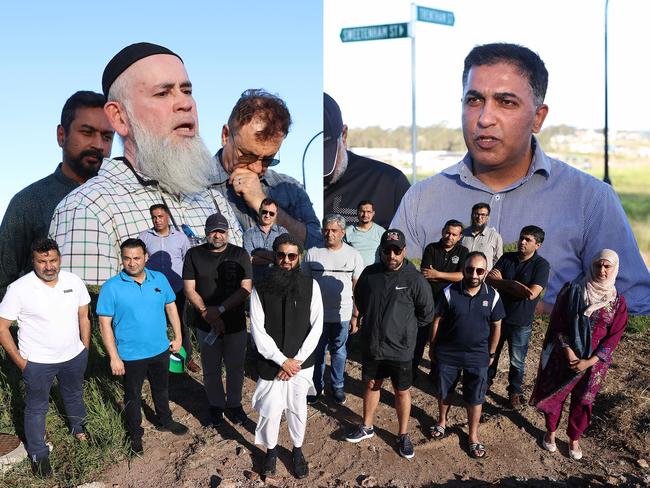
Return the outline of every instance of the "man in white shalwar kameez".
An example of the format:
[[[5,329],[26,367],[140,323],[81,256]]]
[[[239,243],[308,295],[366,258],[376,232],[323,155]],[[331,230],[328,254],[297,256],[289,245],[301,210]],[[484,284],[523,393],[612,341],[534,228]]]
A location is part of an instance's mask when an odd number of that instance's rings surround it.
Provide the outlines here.
[[[312,278],[301,274],[299,265],[302,248],[298,240],[285,233],[274,240],[275,265],[266,277],[253,290],[250,307],[251,331],[257,350],[257,366],[259,377],[252,401],[253,407],[259,414],[254,443],[264,445],[267,449],[263,470],[264,475],[275,475],[277,455],[276,449],[281,418],[284,411],[293,445],[293,464],[295,476],[300,479],[308,476],[308,466],[301,449],[305,435],[307,416],[307,395],[316,394],[313,382],[314,352],[322,332],[323,320],[323,304],[319,286]]]

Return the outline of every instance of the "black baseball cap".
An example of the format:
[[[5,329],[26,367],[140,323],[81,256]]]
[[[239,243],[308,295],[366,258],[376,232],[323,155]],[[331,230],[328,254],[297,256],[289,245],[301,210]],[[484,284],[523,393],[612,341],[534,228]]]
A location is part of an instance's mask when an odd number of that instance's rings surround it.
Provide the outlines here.
[[[220,213],[216,213],[211,215],[206,219],[205,228],[205,232],[207,236],[207,234],[216,230],[225,231],[229,231],[229,225],[227,219]]]
[[[405,237],[403,233],[398,229],[389,229],[383,233],[380,242],[380,247],[383,248],[394,246],[402,250],[406,245]]]
[[[335,168],[337,152],[337,141],[343,130],[343,123],[340,109],[336,101],[326,93],[324,93],[324,140],[323,145],[324,149],[323,166],[323,173],[324,177],[331,175]]]

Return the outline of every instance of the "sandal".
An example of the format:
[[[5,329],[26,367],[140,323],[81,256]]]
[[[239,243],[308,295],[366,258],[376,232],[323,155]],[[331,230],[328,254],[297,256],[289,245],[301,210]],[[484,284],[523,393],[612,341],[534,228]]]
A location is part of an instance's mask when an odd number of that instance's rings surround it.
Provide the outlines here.
[[[485,447],[482,443],[470,443],[469,446],[468,452],[471,458],[478,459],[482,459],[486,457],[487,453]]]
[[[436,439],[442,439],[445,435],[445,428],[440,425],[436,423],[436,424],[430,427],[429,432],[431,438]]]

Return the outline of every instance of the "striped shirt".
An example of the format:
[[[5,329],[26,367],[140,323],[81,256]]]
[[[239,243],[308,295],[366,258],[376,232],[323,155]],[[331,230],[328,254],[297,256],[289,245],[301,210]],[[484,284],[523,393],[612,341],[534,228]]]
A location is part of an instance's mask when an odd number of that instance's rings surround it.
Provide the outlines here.
[[[207,189],[199,193],[174,195],[163,190],[154,182],[147,181],[141,174],[137,173],[124,158],[105,159],[97,176],[91,179],[64,198],[55,210],[50,227],[50,235],[59,245],[62,257],[62,267],[78,275],[89,285],[100,285],[121,271],[120,244],[127,238],[136,237],[150,226],[151,220],[149,209],[152,204],[166,203],[170,210],[173,221],[176,225],[187,224],[197,236],[204,236],[205,219],[216,211],[221,211],[230,224],[229,242],[242,246],[241,228],[228,203],[219,192]]]
[[[494,265],[503,254],[503,242],[500,234],[492,227],[487,227],[482,231],[475,235],[474,234],[471,226],[464,229],[462,233],[462,239],[461,244],[471,252],[478,251],[483,252],[487,259],[487,270],[492,269]]]

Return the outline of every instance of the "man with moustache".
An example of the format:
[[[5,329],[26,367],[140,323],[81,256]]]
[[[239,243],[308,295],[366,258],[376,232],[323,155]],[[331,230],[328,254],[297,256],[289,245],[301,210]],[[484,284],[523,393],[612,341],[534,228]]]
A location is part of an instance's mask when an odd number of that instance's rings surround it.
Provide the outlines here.
[[[272,250],[273,243],[278,236],[287,233],[287,229],[276,223],[279,206],[277,202],[271,198],[265,198],[260,205],[259,214],[259,222],[245,231],[243,238],[243,246],[251,257],[251,261],[253,268],[253,273],[255,282],[264,277],[269,268],[275,262],[275,254]]]
[[[612,187],[545,154],[535,136],[541,129],[549,109],[544,101],[548,80],[548,73],[543,62],[537,54],[522,46],[503,43],[475,46],[465,59],[463,75],[462,120],[463,133],[468,152],[461,162],[415,185],[404,197],[391,226],[404,230],[412,259],[420,257],[423,249],[434,238],[444,218],[461,208],[469,208],[477,202],[488,202],[491,208],[491,221],[506,243],[515,242],[523,225],[535,225],[546,230],[550,237],[545,244],[545,256],[551,267],[548,288],[543,298],[544,309],[550,312],[557,294],[565,283],[583,275],[590,266],[590,258],[604,248],[614,249],[620,256],[620,270],[616,285],[618,292],[625,296],[631,313],[650,315],[650,274],[641,256],[633,234],[619,199]]]
[[[485,458],[487,448],[479,441],[478,430],[482,407],[487,389],[487,376],[488,366],[492,364],[500,335],[500,325],[505,313],[498,291],[484,283],[487,272],[487,260],[483,253],[475,251],[468,254],[463,269],[463,280],[445,287],[441,300],[437,305],[430,338],[429,353],[438,398],[439,414],[438,422],[431,427],[430,432],[433,439],[439,439],[445,436],[447,415],[450,405],[447,397],[454,391],[462,373],[463,396],[468,416],[468,454],[473,458]]]
[[[471,214],[471,225],[463,230],[462,235],[462,244],[470,251],[480,251],[485,254],[488,262],[488,269],[492,269],[494,265],[503,254],[503,242],[499,233],[492,227],[487,226],[490,216],[490,205],[484,202],[479,202],[472,207]]]
[[[144,268],[148,255],[144,241],[130,237],[121,244],[122,271],[104,284],[99,294],[96,311],[104,347],[109,357],[111,370],[114,375],[123,377],[124,395],[124,410],[132,454],[143,454],[142,438],[143,434],[141,405],[142,387],[146,377],[149,381],[154,407],[160,423],[156,429],[178,435],[185,435],[189,429],[172,418],[168,397],[168,387],[170,352],[179,352],[182,343],[180,319],[175,304],[175,295],[164,274]],[[172,326],[174,338],[170,341],[167,334],[167,322]]]
[[[440,301],[442,292],[448,285],[462,280],[462,267],[469,250],[460,243],[463,227],[460,221],[452,219],[447,221],[442,230],[442,235],[439,241],[430,244],[425,248],[421,263],[421,273],[429,282],[435,304]],[[431,327],[427,326],[419,329],[413,360],[413,369],[414,379],[419,369],[419,365],[430,336]]]
[[[307,394],[316,394],[312,378],[314,366],[314,353],[322,331],[323,319],[323,305],[318,283],[300,272],[300,259],[302,247],[299,241],[287,233],[277,236],[273,243],[275,258],[274,266],[263,280],[255,286],[251,298],[251,331],[257,350],[257,369],[259,377],[251,403],[259,415],[254,442],[267,448],[263,471],[264,476],[273,476],[276,470],[278,436],[281,418],[284,411],[293,447],[293,467],[295,476],[300,479],[308,476],[308,466],[301,449],[305,434],[307,418]]]
[[[45,442],[47,416],[50,392],[55,376],[58,381],[59,389],[70,425],[70,432],[80,441],[87,440],[83,425],[87,414],[83,401],[83,383],[88,357],[91,329],[89,314],[90,297],[84,283],[76,276],[60,269],[60,256],[58,246],[54,240],[43,238],[32,243],[33,272],[28,273],[11,284],[0,306],[0,343],[8,356],[22,372],[25,389],[24,434],[33,474],[40,477],[48,477],[53,473],[49,460],[49,449]],[[14,321],[18,323],[18,348],[9,329]]]
[[[62,110],[60,123],[57,127],[57,141],[62,150],[63,160],[52,174],[28,186],[16,194],[9,203],[0,226],[0,299],[4,294],[7,286],[20,276],[30,272],[32,263],[30,247],[35,240],[47,237],[52,215],[56,206],[65,196],[92,177],[96,175],[104,157],[110,156],[114,133],[103,110],[106,100],[103,95],[89,91],[77,91],[65,103]]]
[[[224,195],[233,208],[236,216],[244,230],[254,226],[262,200],[268,196],[278,202],[277,223],[285,228],[302,242],[306,248],[322,244],[319,223],[308,195],[300,183],[287,175],[268,169],[280,163],[277,155],[291,125],[291,117],[284,101],[280,98],[261,89],[249,89],[242,93],[221,132],[222,147],[217,153],[216,177],[214,187]]]
[[[89,284],[101,284],[120,270],[120,242],[149,228],[151,204],[161,203],[169,207],[171,223],[190,234],[201,236],[204,219],[218,210],[228,219],[232,241],[241,245],[241,229],[228,204],[219,192],[207,189],[214,177],[214,161],[198,134],[198,118],[191,84],[180,56],[164,47],[148,43],[138,43],[126,47],[113,57],[104,70],[101,84],[108,101],[104,108],[110,123],[123,140],[124,157],[105,160],[98,176],[67,196],[56,208],[49,231],[61,247],[63,266],[75,272]]]
[[[355,431],[346,436],[346,441],[355,443],[374,436],[374,415],[379,402],[381,387],[384,379],[391,378],[395,394],[395,404],[398,420],[398,454],[410,460],[414,455],[413,445],[407,432],[411,405],[410,387],[412,383],[412,358],[418,329],[430,325],[433,316],[434,306],[427,282],[412,264],[406,259],[404,234],[396,229],[390,229],[382,235],[380,245],[381,262],[366,267],[358,281],[354,295],[360,318],[363,349],[362,376],[365,387],[363,398],[363,424]]]
[[[349,225],[346,227],[344,241],[356,249],[362,256],[365,266],[372,264],[379,261],[379,246],[381,237],[385,231],[385,229],[373,221],[375,214],[374,205],[371,201],[365,200],[361,200],[357,207],[358,224],[354,225]]]
[[[219,213],[209,216],[205,223],[206,244],[191,248],[187,253],[183,268],[184,292],[194,311],[193,323],[197,329],[197,338],[200,346],[204,385],[210,407],[210,424],[216,428],[222,425],[224,412],[234,425],[245,425],[249,420],[241,405],[247,335],[246,330],[245,303],[252,290],[252,270],[249,256],[244,248],[228,243],[228,220]],[[226,372],[226,390],[223,384],[222,373],[223,366]]]

